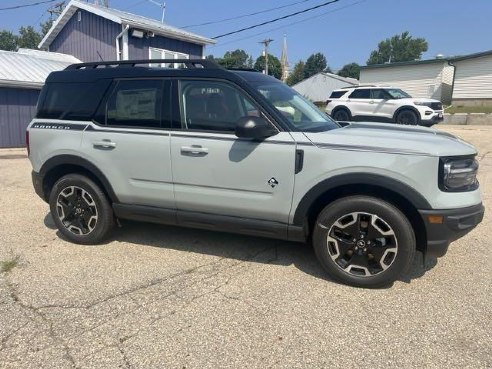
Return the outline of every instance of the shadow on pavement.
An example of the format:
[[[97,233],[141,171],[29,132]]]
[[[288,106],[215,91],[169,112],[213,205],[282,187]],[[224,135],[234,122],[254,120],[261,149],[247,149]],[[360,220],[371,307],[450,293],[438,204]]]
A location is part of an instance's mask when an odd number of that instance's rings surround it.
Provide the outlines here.
[[[219,257],[251,262],[286,266],[293,265],[303,272],[317,278],[336,283],[338,282],[330,278],[318,262],[311,244],[298,243],[279,240],[204,230],[129,221],[124,221],[121,228],[115,229],[114,235],[106,243],[115,241],[160,248],[171,249],[185,252],[211,255]],[[422,276],[437,264],[437,259],[427,259],[424,266],[422,253],[417,252],[409,271],[400,278],[401,282],[409,283],[413,280]],[[57,229],[49,212],[45,217],[44,224],[51,229]],[[63,235],[57,230],[57,236],[65,240]],[[383,288],[390,288],[390,284]]]

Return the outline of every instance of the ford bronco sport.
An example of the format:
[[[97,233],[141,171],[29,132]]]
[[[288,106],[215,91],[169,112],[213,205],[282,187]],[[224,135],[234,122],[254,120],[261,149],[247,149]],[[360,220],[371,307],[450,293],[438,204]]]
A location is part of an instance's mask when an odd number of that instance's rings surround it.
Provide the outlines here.
[[[148,60],[76,64],[50,74],[40,95],[37,113],[26,132],[35,192],[49,204],[54,221],[61,233],[70,241],[81,244],[97,244],[107,238],[119,218],[224,231],[312,243],[320,263],[333,278],[354,286],[373,287],[389,284],[409,267],[416,249],[436,257],[444,255],[450,242],[464,235],[482,220],[484,210],[476,176],[478,167],[473,146],[449,134],[426,128],[373,123],[353,123],[343,128],[290,88],[276,79],[254,71],[226,70],[207,60],[172,60],[183,65],[181,69],[151,67]]]

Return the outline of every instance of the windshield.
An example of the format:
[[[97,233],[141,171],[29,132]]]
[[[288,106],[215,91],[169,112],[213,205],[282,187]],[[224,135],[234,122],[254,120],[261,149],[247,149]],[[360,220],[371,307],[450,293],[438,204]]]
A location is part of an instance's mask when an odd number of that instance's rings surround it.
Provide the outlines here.
[[[279,82],[253,81],[250,83],[255,88],[272,103],[279,112],[288,119],[291,124],[293,130],[307,132],[317,132],[331,130],[339,127],[338,124],[325,114],[320,111],[317,107],[294,90],[283,83]]]
[[[400,89],[386,89],[386,92],[388,92],[390,96],[394,99],[411,98],[411,96],[407,93]]]

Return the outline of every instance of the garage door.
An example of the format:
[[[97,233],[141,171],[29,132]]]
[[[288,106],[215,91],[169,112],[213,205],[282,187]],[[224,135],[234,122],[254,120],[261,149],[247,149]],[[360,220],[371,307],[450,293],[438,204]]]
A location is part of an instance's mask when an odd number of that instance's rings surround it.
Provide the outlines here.
[[[25,146],[25,131],[35,113],[37,100],[40,92],[39,90],[10,88],[4,88],[0,87],[0,147],[20,147]]]

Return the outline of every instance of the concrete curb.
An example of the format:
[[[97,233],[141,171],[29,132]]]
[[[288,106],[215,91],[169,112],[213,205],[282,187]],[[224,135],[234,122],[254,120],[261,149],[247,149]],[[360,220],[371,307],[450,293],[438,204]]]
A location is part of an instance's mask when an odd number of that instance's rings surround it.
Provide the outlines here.
[[[444,114],[444,121],[439,124],[460,125],[492,125],[492,114],[480,113],[456,113],[454,114]]]

